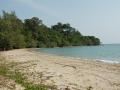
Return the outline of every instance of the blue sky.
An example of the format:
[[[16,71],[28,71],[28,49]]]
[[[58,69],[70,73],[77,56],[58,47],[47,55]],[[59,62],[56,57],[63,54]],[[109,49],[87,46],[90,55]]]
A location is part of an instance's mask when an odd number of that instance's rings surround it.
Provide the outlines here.
[[[83,35],[93,35],[99,38],[100,38],[103,43],[120,43],[120,0],[0,0],[0,7],[1,13],[3,9],[4,10],[9,12],[11,11],[15,11],[18,17],[22,19],[29,18],[33,17],[34,16],[38,17],[43,20],[43,23],[49,25],[49,26],[57,23],[58,22],[69,23],[74,27],[80,31]]]

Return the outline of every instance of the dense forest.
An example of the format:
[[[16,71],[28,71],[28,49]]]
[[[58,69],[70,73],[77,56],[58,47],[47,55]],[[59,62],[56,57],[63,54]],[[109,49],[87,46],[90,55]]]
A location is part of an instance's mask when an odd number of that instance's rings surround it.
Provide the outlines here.
[[[42,23],[42,22],[43,21],[36,17],[32,17],[31,19],[25,19],[24,21],[20,19],[16,16],[15,12],[10,12],[10,13],[3,11],[2,15],[0,15],[0,50],[8,50],[12,49],[27,48],[33,48],[50,47],[56,47],[73,46],[90,45],[98,45],[100,44],[100,40],[97,38],[93,36],[83,36],[79,31],[72,27],[71,26],[70,24],[64,24],[60,22],[53,26],[49,27]]]

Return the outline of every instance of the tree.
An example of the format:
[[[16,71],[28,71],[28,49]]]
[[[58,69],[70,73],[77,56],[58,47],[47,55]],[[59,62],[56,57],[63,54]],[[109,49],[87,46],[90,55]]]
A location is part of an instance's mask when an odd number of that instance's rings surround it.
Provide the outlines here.
[[[17,17],[15,13],[15,12],[8,13],[8,12],[3,11],[3,15],[0,16],[0,50],[18,49],[19,48],[32,48],[50,47],[57,47],[72,46],[89,45],[98,45],[100,44],[100,40],[97,38],[93,36],[84,36],[77,30],[68,23],[64,24],[60,22],[53,26],[49,27],[42,23],[42,22],[43,21],[36,17],[32,17],[31,19],[25,19],[24,22]]]

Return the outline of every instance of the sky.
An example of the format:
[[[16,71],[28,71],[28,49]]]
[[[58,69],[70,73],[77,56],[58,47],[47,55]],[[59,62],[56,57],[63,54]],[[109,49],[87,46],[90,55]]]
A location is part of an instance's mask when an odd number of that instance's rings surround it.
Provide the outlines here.
[[[22,20],[33,17],[38,17],[43,20],[43,23],[49,26],[56,24],[58,22],[66,23],[70,23],[72,27],[74,27],[78,30],[84,35],[92,35],[97,37],[100,38],[101,42],[105,44],[118,43],[120,43],[120,0],[0,0],[0,14],[2,14],[2,10],[4,10],[8,12],[13,11],[15,11],[18,17],[22,19]]]

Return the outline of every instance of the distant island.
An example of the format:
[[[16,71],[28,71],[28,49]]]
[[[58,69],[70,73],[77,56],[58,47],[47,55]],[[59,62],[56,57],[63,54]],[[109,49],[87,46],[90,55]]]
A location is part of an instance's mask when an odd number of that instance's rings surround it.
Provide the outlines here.
[[[56,47],[73,46],[80,46],[84,45],[88,46],[93,45],[100,45],[100,39],[93,36],[84,36],[77,30],[69,24],[63,24],[60,22],[53,26],[49,27],[42,23],[42,19],[41,21],[38,17],[33,17],[30,19],[26,19],[23,21],[17,17],[14,11],[13,11],[10,13],[3,11],[3,13],[0,17],[0,49],[1,51],[6,50],[14,49],[27,48],[37,48],[48,47],[46,48],[52,47]]]

